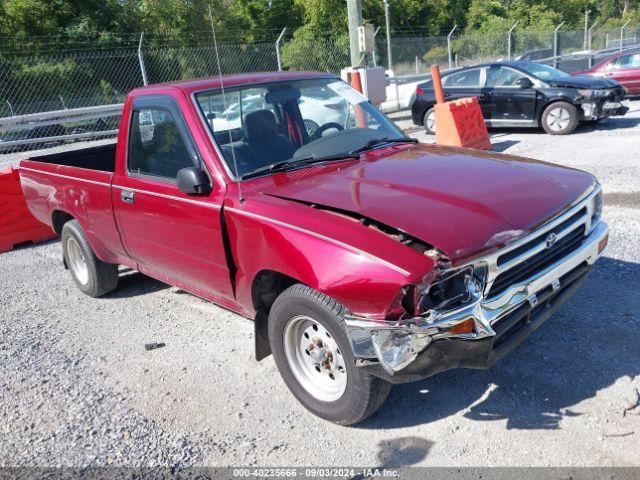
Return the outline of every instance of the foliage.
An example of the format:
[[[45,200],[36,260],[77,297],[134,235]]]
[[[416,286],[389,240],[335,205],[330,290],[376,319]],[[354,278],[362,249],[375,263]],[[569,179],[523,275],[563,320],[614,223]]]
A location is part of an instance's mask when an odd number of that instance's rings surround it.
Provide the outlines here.
[[[223,73],[275,69],[277,64],[274,43],[283,28],[288,28],[281,47],[281,59],[285,68],[331,70],[349,64],[348,25],[345,0],[1,0],[0,5],[0,105],[9,102],[18,110],[37,111],[39,102],[70,103],[75,98],[80,105],[120,101],[127,90],[142,83],[137,54],[140,32],[144,32],[144,51],[147,75],[153,82],[208,75],[217,70],[212,43],[211,20],[220,46],[220,60]],[[506,57],[507,31],[518,21],[518,26],[511,37],[513,54],[535,49],[547,49],[552,45],[553,28],[565,20],[560,44],[565,51],[580,50],[583,46],[584,10],[590,10],[590,24],[597,20],[601,28],[610,29],[612,39],[619,38],[620,27],[629,20],[629,30],[640,27],[640,0],[390,0],[395,69],[411,71],[420,63],[446,62],[448,55],[446,34],[457,24],[451,51],[460,62]],[[385,64],[386,58],[384,5],[382,0],[362,0],[364,23],[379,27],[377,56],[378,64]],[[594,39],[594,48],[604,48],[605,34]],[[97,49],[107,50],[97,55],[90,52]]]

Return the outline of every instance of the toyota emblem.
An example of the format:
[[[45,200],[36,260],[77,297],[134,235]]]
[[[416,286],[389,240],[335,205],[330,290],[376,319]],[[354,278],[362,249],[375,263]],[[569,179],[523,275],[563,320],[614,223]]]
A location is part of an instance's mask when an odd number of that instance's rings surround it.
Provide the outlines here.
[[[547,236],[546,241],[546,248],[548,249],[554,246],[557,241],[557,236],[555,233],[551,233]]]

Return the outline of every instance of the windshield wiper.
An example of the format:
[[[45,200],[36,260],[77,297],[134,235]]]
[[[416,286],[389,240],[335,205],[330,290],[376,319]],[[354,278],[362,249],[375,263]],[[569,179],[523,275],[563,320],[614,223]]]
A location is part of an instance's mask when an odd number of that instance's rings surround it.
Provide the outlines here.
[[[359,155],[356,153],[350,152],[348,153],[320,157],[312,156],[304,157],[296,159],[290,159],[274,163],[257,169],[240,177],[241,180],[245,180],[251,178],[267,173],[278,172],[313,164],[326,162],[330,161],[352,159],[359,159]]]
[[[370,140],[363,146],[349,152],[351,154],[358,154],[368,150],[378,145],[388,143],[418,143],[417,139],[409,137],[398,137],[396,138],[382,137],[380,138],[374,138]]]

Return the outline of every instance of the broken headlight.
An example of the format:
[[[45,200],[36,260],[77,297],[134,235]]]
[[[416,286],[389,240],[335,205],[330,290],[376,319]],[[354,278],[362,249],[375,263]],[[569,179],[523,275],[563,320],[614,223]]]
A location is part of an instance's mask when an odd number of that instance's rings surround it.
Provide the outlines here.
[[[608,89],[578,89],[578,92],[584,99],[589,100],[607,97],[612,91]]]
[[[444,312],[454,310],[474,302],[481,297],[486,283],[487,269],[485,263],[472,266],[468,266],[457,269],[451,269],[427,276],[422,282],[416,285],[406,285],[399,291],[388,310],[386,318],[390,320],[402,320],[433,311]]]
[[[484,264],[476,266],[469,266],[445,272],[435,281],[429,284],[420,286],[418,293],[418,301],[417,305],[419,313],[424,313],[431,310],[441,311],[440,312],[453,310],[464,306],[475,301],[481,297],[486,278],[486,266]]]

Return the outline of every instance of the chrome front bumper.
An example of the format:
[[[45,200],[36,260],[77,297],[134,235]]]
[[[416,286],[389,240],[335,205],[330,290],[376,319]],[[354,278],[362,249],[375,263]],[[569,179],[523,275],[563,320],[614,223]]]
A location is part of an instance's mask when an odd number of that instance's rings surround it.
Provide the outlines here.
[[[544,296],[545,303],[556,294],[560,295],[566,286],[561,285],[561,280],[570,277],[571,273],[582,267],[587,271],[600,255],[608,239],[608,225],[600,220],[585,238],[580,246],[569,254],[525,281],[511,286],[497,297],[488,300],[482,295],[471,304],[461,309],[444,313],[432,312],[428,315],[403,320],[399,322],[375,321],[350,315],[345,319],[347,333],[358,365],[364,366],[379,365],[388,374],[392,376],[398,372],[406,371],[418,356],[431,357],[427,362],[437,362],[446,355],[429,355],[430,346],[440,340],[455,340],[473,353],[471,343],[482,342],[486,345],[492,343],[501,320],[513,317],[514,313],[526,307],[527,312],[532,312]],[[394,342],[402,348],[400,358],[387,358],[382,350],[384,342]],[[452,333],[450,328],[472,319],[475,333]],[[435,372],[447,369],[431,365],[426,371]],[[576,288],[566,292],[563,297],[572,296]],[[544,307],[550,310],[551,304],[546,303]],[[458,362],[455,366],[464,366],[464,362]],[[482,356],[491,354],[483,350]]]

